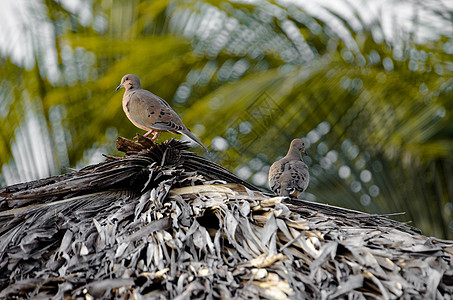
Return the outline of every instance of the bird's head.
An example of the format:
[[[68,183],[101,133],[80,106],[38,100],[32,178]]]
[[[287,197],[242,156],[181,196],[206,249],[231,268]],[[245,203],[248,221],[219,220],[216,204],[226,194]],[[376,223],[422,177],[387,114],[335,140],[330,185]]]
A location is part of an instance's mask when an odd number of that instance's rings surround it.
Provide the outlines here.
[[[305,145],[302,139],[295,139],[291,142],[290,149],[294,149],[302,154],[303,152],[305,155],[309,155],[308,154],[305,148]]]
[[[141,88],[140,80],[139,79],[136,75],[132,74],[128,74],[122,77],[120,85],[116,88],[116,91],[120,90],[119,89],[124,87],[126,90],[127,91],[132,89]]]

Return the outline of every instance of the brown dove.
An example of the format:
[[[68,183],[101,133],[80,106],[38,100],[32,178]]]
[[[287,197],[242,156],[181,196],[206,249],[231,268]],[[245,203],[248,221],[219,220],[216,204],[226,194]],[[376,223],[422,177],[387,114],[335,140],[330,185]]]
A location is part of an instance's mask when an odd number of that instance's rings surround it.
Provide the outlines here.
[[[302,160],[301,153],[306,153],[304,142],[300,139],[294,139],[291,143],[287,155],[281,159],[273,163],[270,168],[268,179],[271,190],[279,196],[293,197],[297,198],[307,187],[309,182],[309,174],[307,165]]]
[[[124,112],[130,121],[137,127],[147,131],[144,136],[153,135],[152,140],[155,140],[163,132],[170,132],[176,134],[182,134],[188,137],[200,145],[207,151],[209,151],[207,147],[185,126],[180,118],[177,114],[166,101],[147,90],[142,89],[139,78],[135,75],[131,74],[126,74],[122,79],[120,84],[115,90],[125,87],[125,92],[123,96],[122,104]]]

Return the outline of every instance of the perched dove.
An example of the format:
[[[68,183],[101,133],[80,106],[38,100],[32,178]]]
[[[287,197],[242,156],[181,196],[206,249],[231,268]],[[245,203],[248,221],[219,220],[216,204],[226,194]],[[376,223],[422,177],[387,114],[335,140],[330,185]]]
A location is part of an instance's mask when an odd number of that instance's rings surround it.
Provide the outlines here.
[[[122,104],[124,112],[131,122],[140,129],[147,130],[146,136],[153,134],[153,141],[159,136],[161,132],[169,132],[177,134],[182,134],[188,137],[200,145],[207,151],[209,151],[207,147],[185,126],[180,118],[177,114],[166,101],[150,92],[141,88],[140,80],[136,75],[128,74],[122,77],[121,84],[115,89],[125,88]]]
[[[309,182],[309,174],[307,165],[302,160],[301,153],[306,153],[304,142],[300,139],[294,139],[291,143],[287,155],[281,159],[273,163],[270,168],[268,179],[271,190],[279,196],[288,196],[297,198],[307,187]]]

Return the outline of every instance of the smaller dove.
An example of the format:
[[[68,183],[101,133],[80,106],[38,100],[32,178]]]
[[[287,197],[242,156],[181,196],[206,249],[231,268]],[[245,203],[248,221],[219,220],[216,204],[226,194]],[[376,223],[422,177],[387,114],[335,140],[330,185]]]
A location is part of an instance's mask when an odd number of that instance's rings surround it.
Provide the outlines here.
[[[153,135],[152,139],[153,141],[163,132],[170,132],[176,134],[182,134],[188,137],[200,145],[207,151],[209,151],[207,147],[185,126],[180,118],[177,114],[166,101],[147,90],[142,89],[140,81],[136,75],[128,74],[122,77],[120,85],[116,89],[117,92],[120,88],[125,88],[125,92],[123,96],[122,104],[124,112],[130,121],[137,127],[147,131],[143,136]]]
[[[301,154],[303,153],[307,155],[304,143],[301,139],[294,139],[291,143],[287,155],[281,159],[272,164],[269,171],[268,181],[270,187],[273,192],[280,196],[293,197],[297,198],[307,187],[309,183],[309,174],[307,165],[302,160]]]

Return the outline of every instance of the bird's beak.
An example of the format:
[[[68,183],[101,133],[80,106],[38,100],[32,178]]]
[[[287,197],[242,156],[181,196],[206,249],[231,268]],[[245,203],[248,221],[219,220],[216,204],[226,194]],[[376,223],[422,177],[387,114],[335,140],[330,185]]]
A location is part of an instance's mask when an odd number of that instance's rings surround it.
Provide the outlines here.
[[[303,153],[308,156],[308,153],[306,149],[304,149]]]
[[[115,91],[117,91],[121,88],[123,87],[121,83],[116,89]]]

